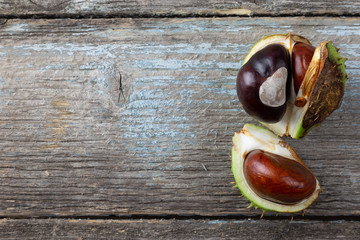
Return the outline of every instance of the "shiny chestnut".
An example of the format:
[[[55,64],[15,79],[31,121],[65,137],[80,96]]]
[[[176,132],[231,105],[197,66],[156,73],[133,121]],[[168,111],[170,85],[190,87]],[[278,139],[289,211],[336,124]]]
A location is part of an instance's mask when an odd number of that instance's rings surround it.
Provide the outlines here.
[[[259,120],[270,123],[280,121],[286,110],[286,102],[289,96],[288,92],[290,75],[290,58],[287,49],[279,44],[273,44],[265,47],[256,53],[243,65],[238,74],[237,79],[237,94],[239,99],[242,104],[245,111]]]
[[[244,175],[247,182],[251,189],[259,196],[264,199],[278,203],[287,204],[294,204],[305,199],[315,191],[316,187],[316,179],[309,169],[297,161],[275,154],[259,150],[254,150],[248,153],[244,162]]]
[[[296,94],[297,94],[304,79],[305,74],[307,70],[312,59],[313,55],[315,51],[315,47],[312,46],[304,43],[296,43],[292,50],[292,71],[294,82],[294,89]]]

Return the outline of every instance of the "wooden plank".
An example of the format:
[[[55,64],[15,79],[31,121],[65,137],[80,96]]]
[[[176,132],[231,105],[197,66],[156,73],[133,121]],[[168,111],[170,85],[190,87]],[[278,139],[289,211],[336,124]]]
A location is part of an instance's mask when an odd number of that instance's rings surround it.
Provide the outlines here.
[[[200,0],[195,1],[191,0],[185,0],[181,1],[171,0],[166,1],[158,0],[102,0],[104,1],[92,0],[83,1],[75,0],[0,0],[0,15],[16,16],[37,15],[60,16],[115,16],[119,17],[154,16],[253,16],[270,15],[274,16],[285,15],[309,15],[307,16],[321,15],[354,16],[360,14],[360,5],[359,1],[353,0],[343,0],[339,1],[329,0],[318,1],[306,0],[294,1],[296,0],[287,1],[283,0],[274,2],[262,0],[258,1],[248,0],[237,1],[227,0],[214,0],[210,1]]]
[[[56,220],[52,219],[42,220],[11,220],[5,219],[0,221],[0,235],[1,239],[103,239],[280,239],[357,239],[360,233],[360,226],[358,222],[354,221],[309,221],[305,220],[297,221],[283,220],[279,221],[257,220],[146,220]]]
[[[332,40],[347,59],[347,70],[349,79],[343,104],[320,128],[314,129],[307,138],[297,141],[287,139],[318,178],[324,190],[317,202],[305,213],[310,216],[358,216],[360,207],[359,100],[360,68],[360,26],[358,18],[280,18],[274,19],[222,18],[217,19],[97,19],[11,20],[1,27],[0,40],[0,215],[9,217],[58,215],[62,216],[147,214],[156,215],[164,214],[218,216],[230,215],[259,216],[262,212],[247,210],[248,200],[238,199],[239,191],[231,188],[233,179],[230,167],[231,138],[245,123],[254,122],[241,108],[236,96],[235,80],[240,63],[252,45],[263,35],[292,32],[304,35],[317,45],[323,40]],[[124,96],[119,96],[119,73],[121,73]]]

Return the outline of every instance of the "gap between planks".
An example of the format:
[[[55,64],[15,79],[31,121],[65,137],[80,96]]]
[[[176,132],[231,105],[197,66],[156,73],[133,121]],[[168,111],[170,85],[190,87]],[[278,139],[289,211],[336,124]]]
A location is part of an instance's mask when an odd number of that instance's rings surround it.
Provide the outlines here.
[[[146,13],[140,14],[128,14],[124,13],[118,14],[93,14],[89,13],[83,14],[22,14],[0,14],[0,19],[66,19],[114,19],[131,18],[135,19],[148,18],[160,18],[158,19],[167,18],[225,18],[232,17],[265,18],[281,18],[288,17],[286,18],[309,17],[309,18],[316,17],[320,17],[335,18],[339,17],[344,18],[355,18],[360,17],[360,13],[348,14],[324,13],[303,13],[287,14],[289,13],[281,14],[274,14],[254,13],[250,12],[245,14],[230,14],[214,13],[210,12],[202,14],[189,12],[191,13],[178,14],[176,13],[154,13],[150,14]],[[5,23],[0,23],[0,25]]]
[[[30,219],[50,219],[69,220],[73,219],[84,220],[207,220],[231,221],[244,220],[271,220],[275,221],[286,220],[292,221],[294,220],[299,221],[303,220],[312,221],[321,221],[325,222],[340,221],[353,221],[360,222],[360,216],[356,215],[330,216],[321,216],[317,215],[307,216],[305,212],[305,216],[299,215],[285,213],[287,215],[273,215],[277,213],[271,213],[265,212],[265,215],[259,214],[258,216],[238,215],[211,215],[207,216],[199,215],[187,215],[167,214],[169,215],[145,214],[121,215],[81,215],[59,216],[52,215],[46,216],[29,216],[25,215],[7,216],[0,216],[0,219],[19,219],[23,220]],[[268,217],[266,214],[274,214]]]

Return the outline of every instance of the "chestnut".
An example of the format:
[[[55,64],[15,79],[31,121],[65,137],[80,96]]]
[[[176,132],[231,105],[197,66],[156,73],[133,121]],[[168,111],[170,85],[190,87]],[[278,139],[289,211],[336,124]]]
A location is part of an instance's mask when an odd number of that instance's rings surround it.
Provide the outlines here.
[[[289,85],[290,68],[289,65],[289,55],[286,48],[278,44],[272,44],[255,53],[248,62],[243,65],[238,74],[237,79],[237,95],[245,110],[251,115],[261,121],[268,122],[278,122],[283,116],[286,110],[286,102],[288,98],[287,89]]]
[[[295,94],[298,94],[298,92],[305,76],[305,74],[308,68],[313,56],[315,49],[315,47],[305,43],[296,43],[292,50],[292,71],[294,82],[294,86]]]
[[[282,156],[261,150],[254,150],[247,154],[244,163],[244,174],[247,181],[252,190],[265,199],[279,203],[289,204],[293,204],[305,199],[315,191],[316,185],[316,180],[312,173],[308,169],[298,162]]]

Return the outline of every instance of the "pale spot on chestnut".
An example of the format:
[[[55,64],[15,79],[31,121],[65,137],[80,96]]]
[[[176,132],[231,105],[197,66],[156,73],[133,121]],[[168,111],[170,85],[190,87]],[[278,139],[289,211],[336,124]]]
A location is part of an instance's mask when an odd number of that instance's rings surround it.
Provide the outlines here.
[[[272,107],[278,107],[283,105],[286,101],[286,83],[288,76],[288,72],[286,68],[282,67],[280,68],[274,72],[274,74],[267,78],[262,84],[259,89],[259,97],[262,103],[265,105]]]

